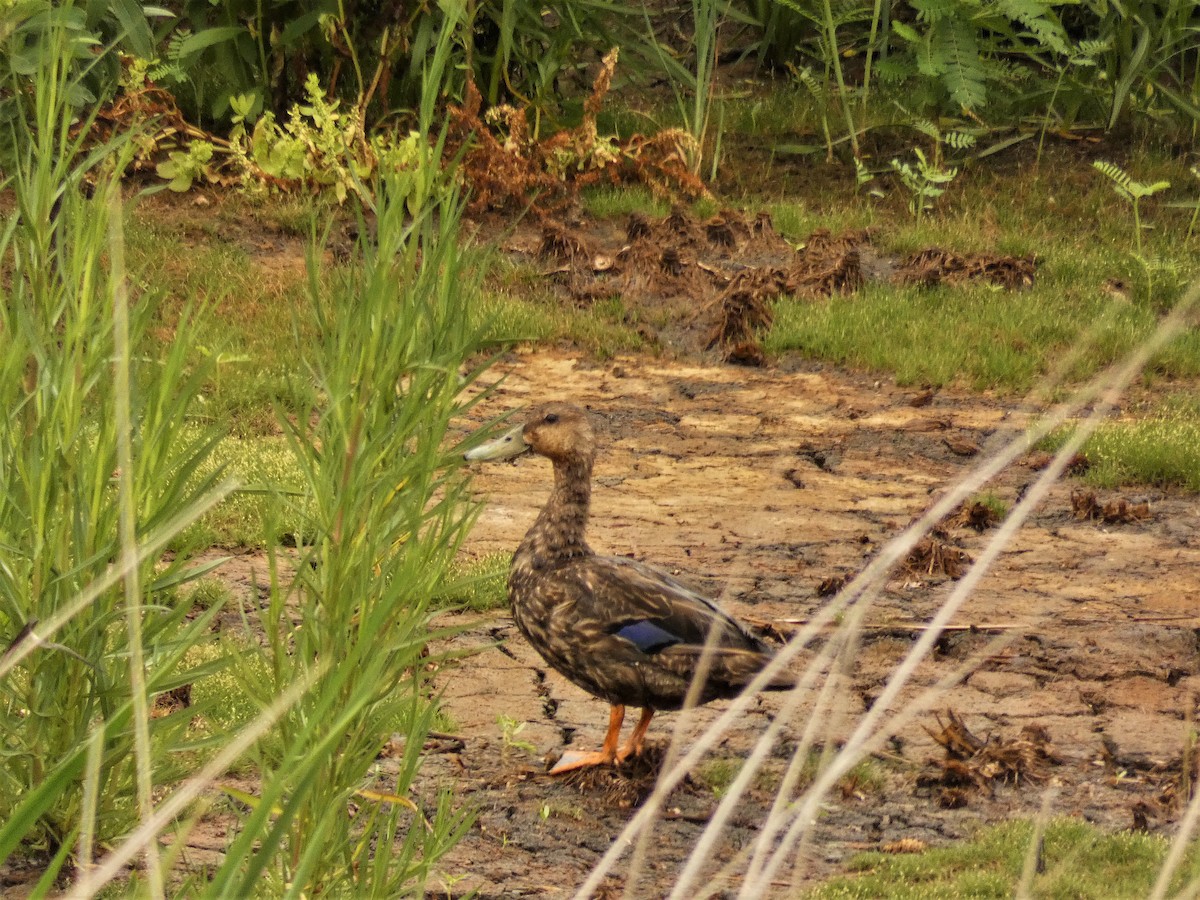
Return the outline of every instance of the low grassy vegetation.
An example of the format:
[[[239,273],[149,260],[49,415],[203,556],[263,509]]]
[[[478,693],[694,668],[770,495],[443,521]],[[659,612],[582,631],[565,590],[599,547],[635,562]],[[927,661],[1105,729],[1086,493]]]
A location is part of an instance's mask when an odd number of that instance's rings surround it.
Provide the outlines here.
[[[1106,898],[1121,900],[1149,896],[1169,846],[1160,836],[1130,832],[1109,834],[1076,819],[1060,819],[1049,822],[1044,831],[1041,854],[1026,882],[1023,878],[1035,833],[1033,822],[1015,821],[981,830],[974,839],[917,853],[865,853],[850,861],[851,874],[834,878],[804,896],[816,900],[887,897],[899,900],[926,900],[930,898],[1006,898],[1019,895],[1018,886],[1023,884],[1025,896],[1061,898]],[[1200,860],[1194,852],[1175,877],[1168,894],[1172,897],[1200,873]]]

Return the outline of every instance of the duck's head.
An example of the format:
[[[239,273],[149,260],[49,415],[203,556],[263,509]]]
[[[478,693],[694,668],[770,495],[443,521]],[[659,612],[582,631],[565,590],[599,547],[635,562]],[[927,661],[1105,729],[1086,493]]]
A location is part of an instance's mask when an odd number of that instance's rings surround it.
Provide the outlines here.
[[[521,423],[499,437],[483,444],[466,453],[465,458],[470,461],[497,460],[512,458],[528,451],[544,456],[555,462],[591,461],[595,451],[594,434],[585,411],[571,403],[551,402],[533,408]]]

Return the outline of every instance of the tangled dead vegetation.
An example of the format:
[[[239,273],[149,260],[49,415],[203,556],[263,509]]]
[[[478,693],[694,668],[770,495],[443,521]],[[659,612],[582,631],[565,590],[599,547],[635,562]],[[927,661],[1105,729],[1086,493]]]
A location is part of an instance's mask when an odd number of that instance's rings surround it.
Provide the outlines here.
[[[1071,493],[1071,501],[1072,513],[1076,519],[1102,522],[1106,524],[1131,524],[1148,520],[1151,516],[1150,506],[1147,501],[1130,501],[1120,497],[1101,504],[1094,491],[1078,490]]]
[[[995,507],[979,500],[967,504],[963,505],[956,514],[952,515],[950,521],[957,526],[970,528],[981,533],[997,524],[1001,516]]]
[[[900,282],[927,285],[943,283],[958,284],[974,280],[983,280],[1009,290],[1018,290],[1032,287],[1036,271],[1036,262],[1033,256],[1018,257],[983,254],[967,256],[932,246],[908,257],[898,268],[897,278]]]
[[[582,794],[603,796],[607,802],[618,808],[627,809],[640,805],[652,791],[656,783],[666,751],[663,746],[649,743],[642,754],[630,758],[617,766],[595,766],[566,773],[559,778],[560,782],[576,789]]]
[[[980,792],[991,797],[997,784],[1019,785],[1023,782],[1041,783],[1048,775],[1048,769],[1059,761],[1052,749],[1049,735],[1042,726],[1035,724],[1025,725],[1016,737],[1006,739],[991,735],[985,739],[979,738],[968,729],[959,714],[948,708],[945,721],[936,713],[937,729],[922,727],[945,752],[944,759],[929,761],[926,769],[918,779],[918,785],[938,789],[938,804],[946,808],[957,808],[967,805],[970,791]]]
[[[758,337],[772,325],[775,301],[784,296],[815,301],[835,295],[852,296],[872,278],[924,283],[982,278],[1010,287],[1022,286],[1032,277],[1034,261],[992,256],[968,257],[931,250],[900,263],[885,258],[875,249],[870,228],[835,233],[819,228],[796,245],[777,233],[769,213],[744,214],[727,208],[702,221],[686,206],[678,205],[661,220],[636,212],[627,218],[619,246],[586,239],[579,224],[567,225],[564,217],[543,216],[541,240],[534,252],[575,306],[618,294],[627,308],[648,311],[665,310],[667,320],[682,321],[680,338],[689,351],[718,350],[725,361],[747,365],[762,365],[766,361]],[[970,455],[979,448],[951,446],[952,452]],[[501,177],[507,185],[520,184],[520,175]],[[1010,272],[1024,273],[1020,278],[1004,275]]]
[[[948,542],[946,532],[936,528],[932,533],[917,543],[910,552],[905,563],[905,571],[910,575],[924,578],[936,575],[943,575],[955,580],[959,579],[972,561],[969,554]]]
[[[707,189],[689,167],[688,160],[695,150],[694,137],[680,129],[665,129],[652,136],[636,135],[625,141],[599,134],[595,120],[609,91],[619,55],[615,48],[605,55],[584,108],[582,123],[541,140],[530,132],[525,108],[502,105],[482,112],[482,97],[473,81],[467,83],[462,106],[449,106],[448,156],[461,156],[461,175],[470,187],[470,211],[474,214],[493,212],[509,214],[528,211],[538,218],[560,212],[572,203],[580,187],[599,183],[647,185],[657,196],[696,199],[709,196]]]

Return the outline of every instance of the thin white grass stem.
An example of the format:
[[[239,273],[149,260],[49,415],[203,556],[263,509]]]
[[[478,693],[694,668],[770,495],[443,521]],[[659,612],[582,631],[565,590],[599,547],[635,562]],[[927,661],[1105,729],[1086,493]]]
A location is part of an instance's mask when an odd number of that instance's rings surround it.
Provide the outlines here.
[[[886,685],[883,692],[844,747],[835,762],[816,779],[796,815],[796,822],[763,871],[763,878],[758,887],[774,878],[792,846],[807,827],[824,795],[862,754],[862,747],[895,698],[940,636],[941,632],[1026,519],[1043,499],[1077,450],[1108,414],[1120,393],[1143,368],[1153,354],[1182,327],[1184,310],[1193,304],[1200,291],[1199,282],[1144,344],[1114,373],[1097,379],[1095,384],[1102,385],[1103,399],[1077,428],[997,531],[975,563],[962,578]],[[751,884],[747,881],[740,896],[753,896]]]
[[[706,682],[711,668],[719,632],[715,624],[709,630],[680,712],[685,712],[697,706],[703,686]],[[630,865],[623,896],[636,898],[640,874],[648,852],[651,829],[646,828],[641,833]],[[683,727],[685,716],[681,714],[676,717],[666,753],[661,765],[664,771],[670,770],[674,765],[682,745]],[[656,799],[653,792],[646,804],[655,803],[651,815],[656,817],[669,792],[665,792]]]
[[[779,712],[769,724],[714,812],[696,844],[670,895],[671,900],[678,900],[686,896],[694,880],[706,862],[710,861],[709,854],[742,796],[769,755],[783,726],[789,722],[822,673],[832,672],[839,651],[840,641],[832,639],[822,649],[821,653],[807,666],[799,684],[788,693]],[[808,750],[817,735],[816,723],[821,721],[836,694],[837,677],[825,677],[818,695],[814,709],[808,718],[799,746],[793,755],[792,766],[798,766],[795,777],[799,777]],[[776,803],[782,802],[785,792],[782,785],[776,797]]]
[[[1037,818],[1034,824],[1034,829],[1023,864],[1021,878],[1014,892],[1015,900],[1033,900],[1032,888],[1034,880],[1041,868],[1043,857],[1043,843],[1046,827],[1049,820],[1052,807],[1057,794],[1057,790],[1052,784],[1043,794],[1042,804]]]
[[[25,639],[0,658],[0,678],[4,677],[82,610],[91,605],[96,598],[122,580],[126,573],[126,565],[138,565],[161,552],[171,539],[210,510],[238,488],[238,481],[229,478],[213,488],[210,493],[187,507],[169,520],[144,540],[132,560],[120,559],[119,563],[109,567],[103,576],[89,585],[48,619],[37,625],[38,640]]]
[[[822,731],[829,710],[837,695],[837,679],[831,675],[837,654],[833,650],[836,640],[832,638],[817,661],[819,665],[809,666],[804,673],[802,684],[803,690],[793,691],[785,701],[785,708],[789,713],[797,707],[805,692],[812,690],[812,683],[823,674],[827,676],[823,681],[811,714],[807,720],[799,742],[792,756],[776,794],[773,809],[781,810],[791,802],[791,796],[804,772],[811,753],[811,749]],[[720,831],[732,810],[731,806],[727,814],[719,807],[714,819],[721,818],[717,828],[708,827],[701,839],[711,847],[719,836]],[[765,758],[764,750],[769,750],[773,745],[775,735],[771,735],[772,740],[761,739],[752,751],[751,759]],[[751,869],[758,854],[757,847],[751,861]]]
[[[832,786],[862,758],[882,749],[889,739],[921,715],[928,713],[948,691],[961,683],[986,660],[999,653],[1015,640],[1016,635],[1011,632],[993,638],[977,653],[973,654],[910,701],[891,719],[857,746],[851,756],[844,747],[798,801],[804,800],[804,805],[785,812],[785,816],[793,819],[792,824],[780,846],[780,851],[768,860],[768,865],[774,864],[773,872],[778,871],[778,865],[791,854],[789,848],[798,844],[808,837],[815,823],[816,806]],[[773,875],[761,875],[757,886],[753,886],[747,880],[739,896],[761,896],[756,891],[756,887],[773,883]],[[817,797],[816,803],[807,803],[811,797]]]
[[[83,787],[80,817],[80,835],[78,843],[77,878],[82,876],[91,868],[94,855],[94,844],[99,781],[104,747],[104,728],[96,727],[90,736]]]
[[[1200,820],[1200,790],[1196,790],[1193,795],[1179,824],[1178,829],[1150,894],[1148,900],[1162,900],[1166,895],[1171,880],[1188,850],[1190,842]],[[1191,883],[1181,896],[1194,895],[1198,879]]]
[[[753,696],[775,676],[781,673],[802,649],[847,606],[859,600],[866,588],[885,576],[912,548],[925,533],[967,497],[1001,471],[1039,439],[1063,423],[1090,399],[1090,394],[1083,394],[1072,403],[1064,405],[980,463],[953,486],[921,517],[880,550],[880,554],[830,602],[820,609],[747,687],[694,743],[674,767],[664,770],[650,796],[617,837],[574,896],[580,900],[592,896],[634,837],[649,824],[663,800],[703,755],[747,709]]]
[[[153,813],[153,760],[149,729],[149,715],[142,628],[140,569],[138,564],[132,434],[129,315],[125,275],[123,234],[118,180],[114,179],[109,188],[108,207],[108,225],[114,352],[113,366],[118,475],[119,532],[126,607],[126,619],[139,816],[145,821]],[[145,845],[146,866],[151,895],[157,899],[165,896],[162,874],[158,861],[158,843],[152,840]]]
[[[946,692],[977,670],[980,663],[1004,649],[1015,639],[1016,634],[1008,633],[995,638],[928,689],[889,722],[887,728],[875,734],[864,748],[860,758],[881,749],[887,740],[917,717],[927,712]],[[772,834],[776,834],[793,816],[788,810],[792,803],[785,794],[783,802],[777,802],[763,828],[770,828]],[[722,872],[732,871],[753,848],[757,851],[757,843],[753,847],[748,845],[723,868]],[[802,772],[805,761],[798,750],[789,766],[789,774]],[[697,896],[704,898],[712,895],[715,890],[708,890]],[[749,882],[752,876],[752,870],[748,870],[742,882]],[[793,787],[797,779],[793,777],[790,783]],[[781,786],[779,793],[783,794],[785,788]],[[768,886],[775,885],[769,881]]]
[[[793,801],[792,791],[804,770],[805,760],[822,731],[824,711],[820,716],[815,716],[807,723],[801,742],[796,752],[796,757],[789,766],[785,793],[782,787],[774,802],[754,847],[754,854],[746,878],[750,878],[762,868],[779,829],[785,819],[786,809]],[[870,606],[866,603],[860,603],[850,610],[850,617],[842,631],[846,632],[845,645],[840,658],[845,659],[850,650],[858,645],[863,621]],[[818,770],[828,764],[828,757],[833,745],[827,740]],[[840,722],[835,718],[829,724],[826,735],[834,735]],[[829,701],[835,700],[835,694],[829,690]],[[822,694],[827,693],[827,686],[823,686]]]
[[[157,843],[160,833],[174,822],[187,807],[229,769],[232,764],[273,726],[327,671],[329,663],[322,663],[301,676],[246,726],[203,767],[186,781],[143,821],[127,840],[104,858],[66,893],[65,900],[80,900],[93,897],[109,882],[119,874],[147,843]],[[184,840],[186,834],[179,834],[176,840]]]

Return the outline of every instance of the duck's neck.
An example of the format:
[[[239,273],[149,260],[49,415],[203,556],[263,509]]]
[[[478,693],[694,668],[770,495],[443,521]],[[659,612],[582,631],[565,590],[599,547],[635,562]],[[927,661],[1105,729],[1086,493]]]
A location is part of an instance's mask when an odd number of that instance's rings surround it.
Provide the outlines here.
[[[554,462],[554,488],[546,504],[519,547],[514,562],[540,569],[564,560],[592,555],[584,538],[589,512],[592,466],[592,458],[585,457],[580,459],[560,460]]]

